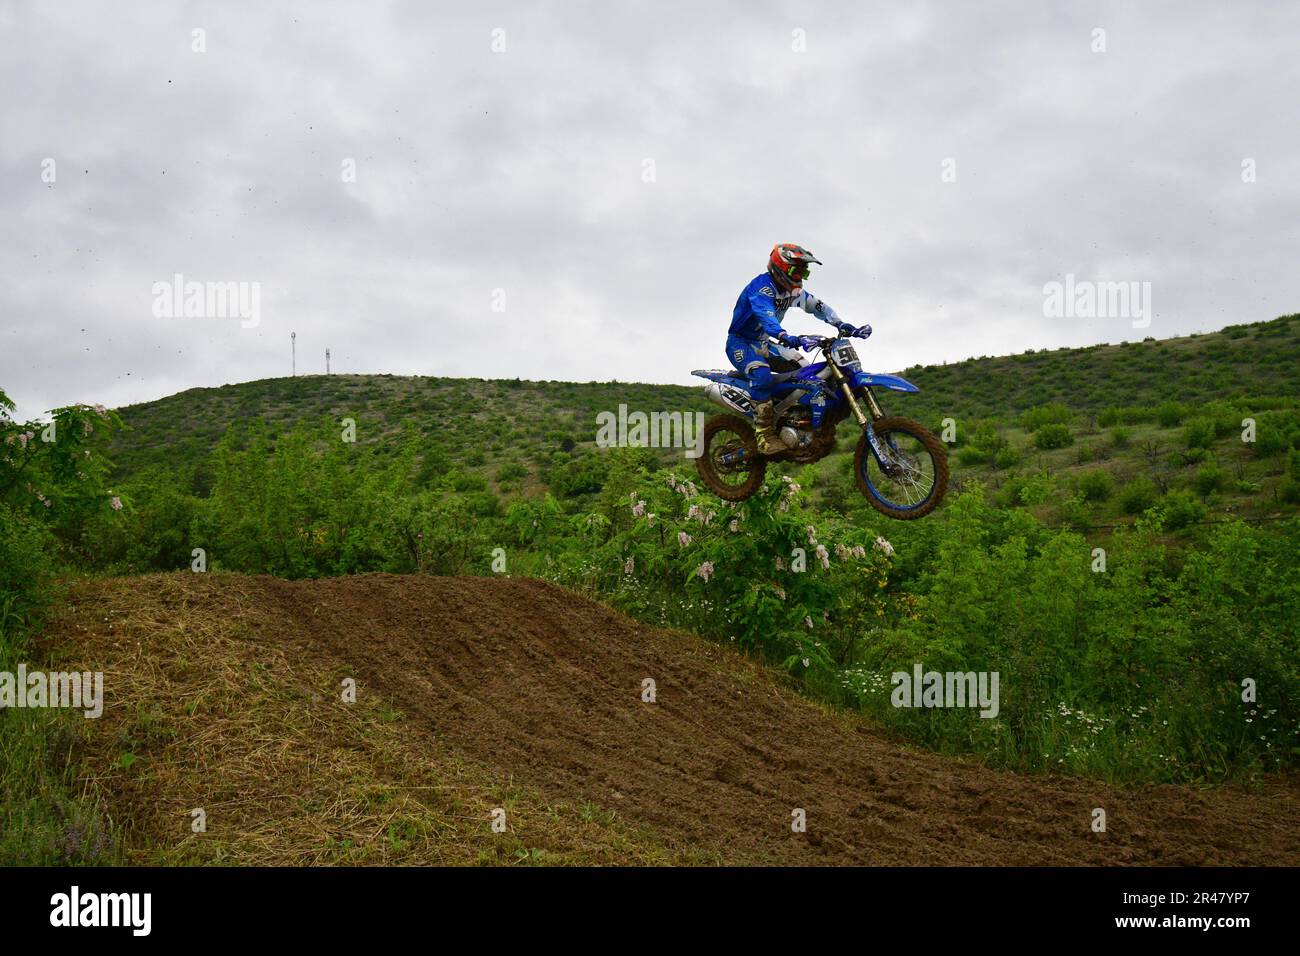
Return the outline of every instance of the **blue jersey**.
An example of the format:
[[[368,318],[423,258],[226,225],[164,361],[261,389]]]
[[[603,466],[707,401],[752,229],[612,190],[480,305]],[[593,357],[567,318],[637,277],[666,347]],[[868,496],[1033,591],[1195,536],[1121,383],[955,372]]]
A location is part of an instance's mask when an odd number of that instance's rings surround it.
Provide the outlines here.
[[[779,338],[784,332],[781,323],[785,313],[793,305],[837,328],[840,320],[832,308],[802,288],[785,293],[779,293],[770,275],[765,272],[752,280],[741,293],[734,309],[729,334],[748,341],[765,342],[769,336]]]

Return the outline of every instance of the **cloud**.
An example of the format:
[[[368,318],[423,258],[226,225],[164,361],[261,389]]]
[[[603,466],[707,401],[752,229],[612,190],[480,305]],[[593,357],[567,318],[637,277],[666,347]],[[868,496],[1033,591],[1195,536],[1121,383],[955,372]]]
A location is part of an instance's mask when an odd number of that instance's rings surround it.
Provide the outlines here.
[[[597,3],[216,5],[98,5],[7,4],[0,13],[0,217],[11,240],[0,247],[0,383],[28,416],[72,400],[127,404],[185,388],[288,374],[290,331],[296,331],[300,370],[320,371],[327,346],[335,371],[688,383],[691,368],[725,363],[721,348],[735,297],[777,240],[805,243],[827,263],[808,284],[847,318],[876,326],[866,361],[882,370],[984,354],[1192,332],[1296,311],[1300,177],[1293,46],[1300,12],[1280,5],[1238,10],[1211,3],[1026,8],[1022,5]],[[1128,321],[1045,319],[1042,286],[1065,276],[1152,282],[1153,326],[1136,333]],[[228,319],[156,319],[149,310],[150,286],[179,272],[191,280],[261,282],[263,321],[253,330]],[[191,52],[193,29],[206,30],[206,53]],[[790,329],[814,330],[811,318],[788,315]],[[41,181],[44,159],[57,162],[57,181]],[[1095,28],[1105,29],[1106,52],[1092,52]],[[1256,162],[1257,181],[1242,182],[1244,160]]]

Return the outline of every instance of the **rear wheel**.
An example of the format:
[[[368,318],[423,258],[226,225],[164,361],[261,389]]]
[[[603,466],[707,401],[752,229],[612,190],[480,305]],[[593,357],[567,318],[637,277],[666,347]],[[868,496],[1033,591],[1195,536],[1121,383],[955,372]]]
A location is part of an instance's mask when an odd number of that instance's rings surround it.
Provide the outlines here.
[[[939,439],[917,422],[906,418],[893,417],[876,420],[872,426],[884,458],[884,463],[878,460],[864,432],[858,443],[854,461],[855,478],[859,490],[875,510],[892,518],[903,520],[915,519],[930,513],[939,503],[946,491],[949,474],[946,451]]]
[[[698,472],[704,484],[718,497],[728,501],[742,501],[752,496],[764,482],[767,461],[759,452],[752,425],[745,419],[737,415],[718,415],[709,419],[704,425],[702,454],[696,461]]]

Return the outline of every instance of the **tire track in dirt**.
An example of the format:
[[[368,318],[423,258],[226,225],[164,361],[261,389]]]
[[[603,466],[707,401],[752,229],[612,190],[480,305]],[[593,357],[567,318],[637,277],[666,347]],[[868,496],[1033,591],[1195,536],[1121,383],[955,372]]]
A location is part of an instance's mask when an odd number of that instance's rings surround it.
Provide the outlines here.
[[[1125,791],[1080,779],[1007,773],[904,748],[851,715],[830,714],[781,686],[763,669],[730,650],[691,636],[648,628],[561,588],[533,580],[377,575],[296,582],[261,577],[243,580],[260,640],[286,644],[356,675],[363,691],[390,697],[406,717],[408,732],[434,735],[503,778],[512,777],[553,798],[595,803],[638,825],[650,826],[670,845],[703,848],[725,862],[797,864],[1020,865],[1124,864],[1293,865],[1300,861],[1299,787],[1294,779],[1274,781],[1256,791],[1159,786]],[[1090,832],[1093,807],[1106,808],[1108,833]],[[808,833],[791,833],[791,810],[807,811]],[[641,680],[649,676],[657,684],[657,703],[641,701]]]

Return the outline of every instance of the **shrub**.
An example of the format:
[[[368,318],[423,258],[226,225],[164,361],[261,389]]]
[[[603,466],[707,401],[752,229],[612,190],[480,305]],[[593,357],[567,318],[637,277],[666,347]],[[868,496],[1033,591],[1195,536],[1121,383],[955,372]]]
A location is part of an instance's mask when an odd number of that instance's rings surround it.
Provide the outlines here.
[[[516,462],[509,462],[500,466],[497,471],[496,476],[497,481],[502,483],[511,481],[528,475],[528,469],[520,463]]]
[[[1124,448],[1129,445],[1131,438],[1131,429],[1124,426],[1116,426],[1111,431],[1111,439],[1112,445],[1116,448]]]
[[[1193,483],[1198,492],[1203,496],[1211,494],[1222,489],[1226,481],[1226,475],[1218,465],[1212,462],[1202,467],[1197,473]]]
[[[1211,419],[1199,418],[1188,423],[1184,432],[1184,440],[1188,448],[1208,448],[1213,442],[1215,438],[1215,426]]]
[[[1181,404],[1174,401],[1167,401],[1158,406],[1156,410],[1156,420],[1162,427],[1169,428],[1175,427],[1181,424],[1186,414],[1186,408]]]
[[[1021,425],[1028,431],[1035,432],[1047,425],[1066,425],[1074,418],[1071,410],[1063,402],[1054,402],[1034,407],[1024,412],[1021,417]]]
[[[1157,507],[1163,514],[1165,527],[1171,530],[1177,530],[1202,520],[1206,514],[1206,507],[1188,491],[1183,489],[1170,492],[1161,499]]]
[[[477,493],[486,491],[487,483],[484,477],[475,473],[460,473],[454,475],[451,481],[452,489],[458,493]]]
[[[994,456],[993,463],[998,469],[1005,469],[1014,467],[1021,462],[1022,458],[1020,453],[1008,445],[1006,445],[997,451]]]
[[[1151,479],[1143,475],[1128,482],[1120,492],[1118,500],[1120,509],[1124,514],[1131,515],[1140,514],[1153,506],[1158,497],[1158,491]]]
[[[1057,449],[1066,447],[1073,443],[1073,437],[1068,427],[1063,424],[1049,423],[1041,426],[1034,432],[1034,445],[1041,450]]]
[[[1085,501],[1096,502],[1103,501],[1110,497],[1114,490],[1115,483],[1111,474],[1103,469],[1096,469],[1083,474],[1078,481],[1078,489],[1080,494]]]

